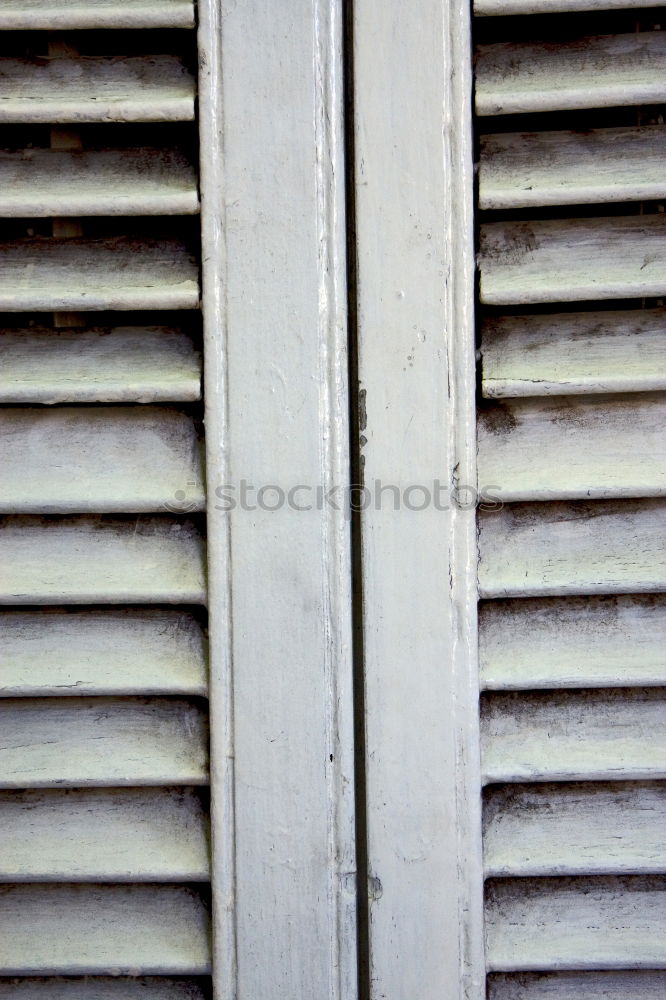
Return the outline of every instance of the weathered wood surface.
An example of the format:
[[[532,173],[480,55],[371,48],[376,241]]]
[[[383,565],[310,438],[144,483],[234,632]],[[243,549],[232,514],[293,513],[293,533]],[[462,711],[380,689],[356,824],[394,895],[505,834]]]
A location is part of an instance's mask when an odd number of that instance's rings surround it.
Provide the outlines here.
[[[489,976],[488,1000],[662,1000],[666,992],[666,971],[602,971],[596,970],[592,972],[505,974],[500,973]]]
[[[666,697],[661,689],[614,689],[576,692],[532,693],[488,693],[483,700],[481,718],[482,770],[485,783],[502,782],[601,780],[636,780],[666,777]]]
[[[0,788],[29,788],[190,784],[206,784],[208,779],[206,715],[199,704],[179,699],[48,698],[40,699],[0,699],[2,742],[0,750]]]
[[[62,30],[85,29],[190,28],[195,25],[193,0],[3,0],[0,16],[0,30]]]
[[[204,544],[198,526],[189,520],[177,520],[172,517],[138,517],[121,519],[109,517],[80,517],[51,519],[27,516],[0,519],[0,604],[18,605],[45,604],[206,603],[206,588]]]
[[[3,217],[27,217],[169,215],[195,214],[198,210],[197,175],[192,164],[178,149],[150,148],[91,151],[29,148],[16,152],[0,152],[0,212]]]
[[[2,669],[0,673],[0,697],[81,695],[185,694],[206,696],[207,690],[207,650],[201,622],[187,611],[163,609],[110,609],[63,613],[59,611],[0,611],[0,647],[2,651]]]
[[[479,263],[481,301],[490,305],[528,304],[603,299],[634,298],[664,295],[666,291],[666,214],[604,218],[491,223],[481,227]]]
[[[587,132],[547,132],[516,134],[505,133],[481,136],[478,206],[481,210],[658,199],[666,196],[666,175],[662,167],[666,152],[666,127],[658,125],[639,128],[600,129]]]
[[[608,501],[541,504],[531,503],[510,505],[498,512],[481,513],[479,519],[479,584],[481,597],[571,596],[593,594],[653,593],[666,590],[666,504],[660,500]]]
[[[486,952],[488,969],[498,971],[525,970],[659,969],[666,965],[666,877],[629,877],[526,879],[493,880],[488,887],[486,913]]]
[[[496,484],[495,493],[505,501],[600,499],[658,497],[666,495],[666,394],[634,394],[627,396],[597,397],[574,396],[543,399],[524,398],[493,403],[479,412],[478,435],[478,485]]]
[[[658,874],[663,872],[666,847],[666,785],[662,783],[633,783],[624,781],[605,784],[595,783],[491,787],[487,790],[484,811],[484,865],[487,876],[540,876],[622,874]]]
[[[31,975],[148,974],[162,975],[181,974],[206,975],[210,969],[209,922],[207,909],[199,893],[193,888],[163,885],[119,886],[24,884],[0,887],[0,972],[5,976]]]
[[[0,68],[0,123],[45,123],[188,121],[194,118],[195,82],[188,70],[176,56],[166,55],[132,57],[93,57],[25,59],[3,58]]]
[[[60,239],[30,239],[0,244],[0,310],[8,312],[28,311],[190,309],[197,308],[199,301],[197,258],[182,243],[172,240],[134,240],[121,237],[106,240]]]
[[[609,311],[486,318],[482,328],[481,360],[483,396],[491,398],[656,391],[666,389],[666,313],[662,308],[642,311]]]
[[[666,98],[666,39],[660,31],[584,38],[569,43],[553,44],[548,42],[504,43],[481,46],[477,51],[476,74],[476,109],[479,116],[662,103]]]
[[[25,977],[0,980],[0,1000],[205,1000],[208,995],[206,991],[207,979],[187,978],[124,976],[105,977],[97,976],[78,977]]]
[[[666,599],[660,595],[624,596],[612,597],[514,600],[483,602],[480,609],[480,652],[481,684],[484,689],[505,690],[550,688],[618,687],[663,685],[666,677]]]
[[[183,788],[136,789],[46,790],[0,792],[0,827],[2,831],[2,850],[0,858],[0,882],[74,882],[206,881],[209,875],[207,816],[200,797],[193,789]]]

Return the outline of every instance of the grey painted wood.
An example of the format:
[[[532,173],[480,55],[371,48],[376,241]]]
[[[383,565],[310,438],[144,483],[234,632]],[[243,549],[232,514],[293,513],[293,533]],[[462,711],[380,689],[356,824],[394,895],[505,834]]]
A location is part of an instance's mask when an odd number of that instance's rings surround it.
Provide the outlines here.
[[[591,972],[557,973],[506,974],[498,973],[489,977],[489,1000],[661,1000],[666,990],[666,971],[621,971],[609,972],[596,970]]]
[[[8,605],[165,603],[202,604],[206,599],[205,558],[202,538],[197,524],[168,517],[136,517],[121,519],[100,517],[46,518],[26,516],[0,519],[0,603]]]
[[[481,351],[483,396],[492,398],[655,391],[666,389],[666,317],[662,309],[638,311],[612,311],[487,318],[483,325]]]
[[[153,974],[158,975],[184,974],[206,975],[210,968],[208,913],[199,893],[193,888],[163,885],[126,886],[66,885],[24,885],[5,886],[0,891],[0,970],[4,976],[35,975]]]
[[[111,0],[3,0],[3,6],[0,12],[0,30],[60,30],[83,29],[190,28],[194,26],[194,6],[191,0]]]
[[[0,1000],[206,1000],[206,981],[192,978],[146,977],[86,977],[81,978],[67,977],[28,977],[0,980]]]
[[[177,57],[169,55],[129,57],[87,57],[42,59],[36,60],[3,58],[0,68],[0,123],[45,123],[188,121],[194,118],[195,83],[190,73]]]
[[[666,99],[666,40],[660,31],[584,38],[568,43],[553,44],[548,42],[504,43],[482,46],[477,51],[476,74],[476,110],[479,115],[490,115],[660,103]]]
[[[0,699],[3,740],[0,752],[0,788],[29,788],[190,784],[206,784],[208,779],[206,714],[197,703],[179,699],[45,698]]]
[[[175,240],[136,240],[117,238],[104,240],[57,239],[25,240],[0,244],[0,310],[8,312],[41,311],[61,311],[193,309],[199,307],[198,262],[185,246]]]

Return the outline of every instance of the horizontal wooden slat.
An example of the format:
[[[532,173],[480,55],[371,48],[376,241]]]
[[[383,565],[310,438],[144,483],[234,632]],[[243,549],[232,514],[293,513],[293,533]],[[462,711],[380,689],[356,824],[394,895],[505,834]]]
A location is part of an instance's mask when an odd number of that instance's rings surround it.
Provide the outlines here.
[[[479,116],[649,104],[666,101],[666,39],[660,31],[619,35],[597,36],[555,45],[549,42],[505,43],[480,46],[477,53],[476,76],[476,109]]]
[[[171,240],[137,240],[117,238],[108,240],[50,239],[32,239],[0,244],[0,311],[11,312],[34,311],[70,311],[176,309],[194,309],[199,301],[197,260],[181,243]]]
[[[43,699],[0,699],[0,731],[3,735],[0,750],[0,788],[78,787],[186,784],[196,785],[207,783],[207,731],[204,713],[198,704],[180,699],[47,698]]]
[[[533,786],[501,786],[488,789],[484,810],[484,865],[487,876],[536,876],[618,874],[658,874],[664,871],[666,856],[666,784],[617,782],[606,784],[593,783]]]
[[[483,396],[491,398],[656,391],[666,389],[666,312],[662,309],[639,311],[623,311],[487,318],[483,325],[481,352]]]
[[[192,0],[116,0],[3,0],[0,16],[0,30],[54,30],[128,28],[188,28],[194,26],[194,12]]]
[[[193,401],[201,398],[201,353],[192,336],[178,329],[153,327],[60,330],[48,329],[0,330],[0,404],[56,403]]]
[[[478,431],[478,467],[479,485],[494,484],[496,495],[507,501],[629,498],[665,496],[666,490],[666,394],[635,394],[630,396],[526,398],[497,402],[479,412]]]
[[[482,597],[570,596],[590,594],[653,593],[666,590],[666,504],[662,500],[610,501],[510,505],[498,512],[479,514],[479,588]]]
[[[207,822],[199,796],[191,789],[142,789],[118,789],[58,791],[50,790],[0,793],[0,828],[2,832],[2,850],[0,854],[0,882],[48,881],[75,882],[205,881],[209,876]]]
[[[616,689],[576,692],[487,694],[483,699],[481,729],[483,779],[488,783],[510,781],[636,780],[666,777],[666,695],[662,689]]]
[[[0,123],[47,123],[187,121],[194,119],[195,82],[189,71],[177,57],[168,55],[131,57],[97,57],[21,59],[3,58],[0,62]]]
[[[80,612],[43,611],[0,611],[0,648],[2,652],[2,669],[0,673],[0,697],[30,696],[160,694],[180,694],[203,695],[207,693],[206,646],[201,623],[192,615],[181,610],[157,609],[106,609]]]
[[[654,971],[619,971],[609,972],[596,970],[592,972],[565,973],[497,974],[491,975],[488,980],[488,1000],[662,1000],[666,993],[666,972]]]
[[[87,517],[50,519],[26,516],[0,518],[0,604],[18,605],[68,603],[72,604],[183,603],[203,604],[206,596],[204,546],[198,526],[189,521],[180,522],[171,517]]]
[[[486,951],[488,968],[495,971],[530,970],[622,969],[659,968],[666,966],[666,877],[608,878],[511,879],[494,881],[489,884],[486,911]]]
[[[650,686],[663,684],[666,679],[666,597],[659,595],[490,601],[481,603],[479,621],[479,651],[482,688],[494,690],[561,688]]]
[[[19,885],[0,888],[0,971],[1,975],[58,974],[156,974],[207,974],[210,966],[209,921],[207,910],[198,892],[190,888],[158,884],[139,886],[45,885]]]
[[[2,489],[0,493],[0,513],[70,513],[145,512],[172,509],[179,511],[202,510],[205,506],[202,444],[192,416],[178,410],[161,406],[139,407],[8,408],[0,412],[0,466],[2,470]]]
[[[26,149],[19,152],[0,152],[0,217],[31,217],[76,216],[184,215],[196,213],[199,207],[195,169],[185,156],[174,149],[138,149],[91,151],[69,151],[45,149]]]
[[[524,304],[659,296],[666,293],[666,214],[648,216],[630,216],[599,219],[582,219],[492,223],[482,227],[479,259],[481,300],[488,305]]]
[[[25,977],[0,980],[0,1000],[208,1000],[207,983],[206,978],[145,977],[130,976],[98,977],[87,976],[82,978],[68,977]]]

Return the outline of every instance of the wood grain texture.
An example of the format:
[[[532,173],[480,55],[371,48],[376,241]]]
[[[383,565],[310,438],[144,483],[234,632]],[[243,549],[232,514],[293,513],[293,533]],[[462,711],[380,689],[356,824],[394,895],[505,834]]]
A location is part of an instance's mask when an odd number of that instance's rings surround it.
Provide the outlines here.
[[[189,71],[177,57],[169,55],[130,57],[89,57],[38,59],[3,59],[0,68],[0,123],[50,123],[189,121],[194,119],[195,83]]]
[[[25,884],[0,887],[0,971],[5,976],[34,975],[135,975],[208,974],[210,966],[208,912],[199,892],[191,888],[167,885],[119,886]]]
[[[666,99],[666,40],[659,31],[631,34],[599,36],[554,45],[547,42],[505,43],[481,46],[477,50],[476,73],[476,109],[479,116],[660,103]]]
[[[590,594],[652,593],[666,590],[666,504],[660,500],[610,501],[509,505],[499,512],[481,513],[479,519],[479,585],[481,597],[572,596]]]
[[[97,977],[88,976],[80,978],[68,977],[25,977],[0,980],[0,1000],[207,1000],[206,980],[192,977],[182,978],[160,976],[156,977]]]
[[[666,697],[663,689],[615,689],[588,691],[541,693],[487,693],[482,701],[481,722],[482,770],[485,782],[597,780],[636,780],[666,777]]]
[[[480,659],[482,688],[498,690],[649,686],[663,684],[666,677],[666,599],[660,595],[516,600],[483,602],[480,609]]]
[[[572,301],[647,297],[664,295],[666,289],[666,214],[606,218],[492,223],[481,227],[479,263],[481,301],[489,305],[529,304]]]
[[[635,392],[666,390],[666,315],[663,308],[639,311],[612,311],[487,318],[482,325],[481,359],[483,396],[489,398]]]
[[[666,151],[666,127],[658,125],[639,128],[598,129],[586,132],[556,132],[506,133],[482,136],[480,142],[478,206],[480,210],[500,210],[551,205],[603,203],[664,198],[666,194],[666,178],[662,166]]]
[[[660,782],[648,783],[619,782],[606,784],[587,782],[582,784],[510,786],[492,786],[487,790],[484,811],[484,865],[487,876],[548,876],[616,874],[659,874],[663,872],[666,847],[666,785]]]
[[[168,28],[190,28],[194,26],[194,6],[191,0],[111,0],[4,0],[0,16],[0,30],[46,30]]]
[[[658,969],[666,966],[666,877],[621,877],[571,878],[493,880],[488,884],[486,910],[486,952],[489,971],[531,971],[627,969]]]
[[[662,1000],[666,986],[666,971],[620,971],[610,972],[594,970],[594,972],[564,973],[493,974],[489,978],[489,1000]]]

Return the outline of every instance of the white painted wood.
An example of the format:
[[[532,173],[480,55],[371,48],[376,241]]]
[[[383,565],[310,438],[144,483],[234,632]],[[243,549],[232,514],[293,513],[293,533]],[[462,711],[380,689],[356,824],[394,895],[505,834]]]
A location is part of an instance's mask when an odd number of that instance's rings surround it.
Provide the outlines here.
[[[209,507],[214,941],[216,998],[275,996],[349,1000],[356,996],[356,890],[354,836],[349,527],[343,510],[222,511],[213,490],[224,483],[280,484],[285,490],[302,483],[327,490],[349,479],[341,56],[343,7],[339,0],[307,0],[286,4],[200,0],[203,270]]]
[[[631,0],[630,4],[625,0],[474,0],[474,15],[479,16],[491,16],[495,15],[506,16],[532,14],[573,13],[581,11],[592,11],[599,12],[616,9],[623,10],[655,6],[653,0]]]
[[[184,330],[160,327],[119,327],[66,330],[32,328],[21,330],[0,330],[0,404],[122,402],[149,403],[168,401],[197,401],[201,395],[201,354],[196,340]]]
[[[0,310],[8,312],[28,311],[190,309],[197,308],[199,301],[197,260],[184,245],[174,240],[136,240],[118,238],[105,240],[54,239],[26,240],[0,244]]]
[[[151,609],[107,609],[98,611],[65,612],[59,611],[0,611],[0,644],[3,654],[0,682],[0,696],[108,695],[149,694],[188,694],[205,696],[207,692],[207,646],[201,623],[190,613],[181,610]]]
[[[478,474],[480,489],[488,482],[499,486],[494,492],[505,501],[657,497],[666,495],[666,396],[661,394],[636,394],[628,396],[598,397],[559,397],[542,400],[529,398],[502,401],[480,410],[478,426]]]
[[[666,317],[662,309],[655,310],[552,314],[489,318],[483,324],[481,355],[483,395],[490,398],[633,392],[643,392],[666,389]]]
[[[87,977],[78,979],[72,977],[50,978],[25,977],[18,979],[0,980],[0,1000],[206,1000],[206,981],[192,978],[142,977]]]
[[[599,687],[662,686],[666,675],[666,599],[659,595],[592,598],[535,599],[483,602],[480,611],[480,658],[482,687],[494,690]]]
[[[666,777],[666,701],[663,691],[651,689],[539,693],[494,693],[486,695],[482,704],[481,734],[483,776],[487,783],[500,781],[585,780],[636,780]]]
[[[486,914],[486,951],[489,970],[503,971],[663,968],[666,963],[666,880],[664,876],[584,879],[512,879],[493,881],[489,887]]]
[[[0,699],[2,742],[0,749],[0,788],[28,788],[189,784],[207,784],[207,730],[205,713],[196,703],[178,699],[47,698],[43,699]]]
[[[172,510],[179,512],[199,511],[205,507],[202,445],[193,417],[174,408],[152,407],[108,407],[8,408],[0,412],[0,465],[3,471],[0,513],[72,513],[143,512]]]
[[[658,199],[666,196],[666,177],[663,170],[663,161],[666,154],[666,127],[657,125],[639,128],[602,129],[585,132],[556,132],[506,133],[482,136],[480,142],[478,207],[482,210]]]
[[[518,787],[491,787],[488,791],[484,809],[484,864],[487,876],[540,876],[615,874],[659,874],[663,872],[666,847],[666,786],[662,783],[639,783],[618,782],[610,784],[591,783]]]
[[[194,8],[192,0],[109,0],[3,0],[3,6],[0,12],[0,30],[62,30],[83,29],[190,28],[194,26]]]
[[[424,501],[418,485],[474,483],[474,382],[472,181],[469,5],[421,0],[406,7],[400,0],[358,0],[354,4],[355,150],[359,363],[364,413],[361,424],[365,482],[372,490],[376,481],[417,490],[407,500]],[[476,676],[475,512],[395,508],[389,494],[378,511],[372,501],[362,514],[367,775],[370,924],[369,994],[375,999],[485,997],[482,939],[478,740],[478,680]]]
[[[567,973],[497,974],[489,976],[489,1000],[661,1000],[666,990],[666,972],[656,971],[622,971],[608,972],[596,970],[592,972]]]
[[[662,103],[666,98],[666,40],[660,31],[584,38],[567,43],[553,44],[548,42],[506,43],[478,46],[476,62],[476,110],[479,115],[490,115]]]
[[[666,505],[660,500],[618,502],[600,501],[593,503],[521,504],[505,507],[501,512],[481,513],[479,520],[479,589],[482,597],[547,596],[598,594],[651,593],[666,590]]]
[[[666,214],[631,216],[602,219],[578,219],[528,222],[493,223],[482,227],[479,261],[481,302],[491,305],[527,304],[598,299],[636,298],[646,296],[658,296],[666,293]]]
[[[0,123],[45,123],[188,121],[194,118],[195,83],[188,70],[177,57],[168,55],[130,57],[87,57],[42,59],[36,60],[3,58],[0,68]]]
[[[168,517],[80,517],[51,519],[26,516],[0,519],[0,604],[29,605],[62,603],[81,604],[167,603],[202,604],[206,599],[205,560],[202,538],[197,524]]]
[[[0,889],[0,970],[5,977],[26,974],[115,975],[145,973],[159,975],[182,974],[205,975],[210,969],[207,910],[198,892],[191,888],[172,886],[17,885]]]
[[[27,148],[18,152],[0,152],[0,211],[3,217],[16,217],[164,215],[194,214],[199,210],[195,169],[189,160],[177,150],[153,148],[89,151]]]
[[[191,789],[139,789],[10,791],[0,794],[0,823],[3,845],[0,860],[0,880],[4,882],[48,881],[61,882],[85,881],[98,882],[206,881],[209,876],[207,818],[200,797]]]

